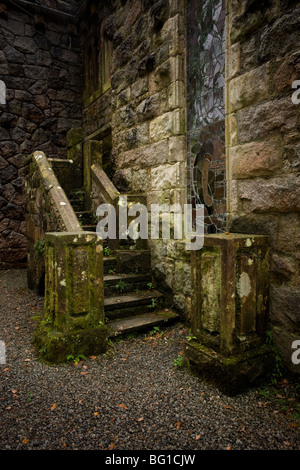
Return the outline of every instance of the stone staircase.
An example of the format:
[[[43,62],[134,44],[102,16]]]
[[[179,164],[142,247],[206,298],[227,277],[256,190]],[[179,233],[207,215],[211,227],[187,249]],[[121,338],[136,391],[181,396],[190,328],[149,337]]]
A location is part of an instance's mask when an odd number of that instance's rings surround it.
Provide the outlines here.
[[[165,304],[165,295],[155,288],[150,267],[150,257],[149,250],[137,250],[132,240],[121,240],[119,249],[115,251],[111,250],[107,241],[103,243],[104,254],[103,259],[104,287],[104,306],[106,323],[109,328],[110,338],[138,331],[144,331],[160,325],[166,326],[180,319],[179,315]],[[70,193],[69,200],[84,230],[89,231],[95,231],[97,222],[92,211],[86,210],[84,192],[81,188]]]

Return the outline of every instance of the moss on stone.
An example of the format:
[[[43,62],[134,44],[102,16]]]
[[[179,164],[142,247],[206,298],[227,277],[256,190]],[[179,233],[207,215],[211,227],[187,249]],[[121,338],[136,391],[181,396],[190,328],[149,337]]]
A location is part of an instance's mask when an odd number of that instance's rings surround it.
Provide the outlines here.
[[[70,332],[59,332],[52,329],[45,318],[40,323],[36,331],[33,342],[40,359],[44,362],[51,364],[55,364],[62,363],[67,361],[68,356],[72,356],[77,357],[81,355],[86,356],[103,354],[107,348],[108,328],[104,325],[97,326],[99,327],[82,330],[74,330]],[[51,325],[51,318],[49,322]]]
[[[275,365],[275,353],[273,348],[268,345],[263,345],[240,354],[232,355],[227,357],[194,341],[186,343],[185,356],[185,362],[189,369],[196,371],[201,377],[214,383],[224,394],[232,396],[244,392],[249,388],[257,385],[261,382],[266,380],[271,375]]]

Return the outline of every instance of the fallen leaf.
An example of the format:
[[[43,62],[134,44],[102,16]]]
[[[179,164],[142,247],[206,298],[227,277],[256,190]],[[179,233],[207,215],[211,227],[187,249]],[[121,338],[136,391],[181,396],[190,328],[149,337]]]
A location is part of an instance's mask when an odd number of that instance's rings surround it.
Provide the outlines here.
[[[181,426],[181,422],[179,420],[177,423],[177,430],[179,430]]]
[[[51,407],[51,411],[53,411],[57,408],[57,404],[55,402]]]
[[[231,446],[227,446],[226,449],[227,450],[231,450]]]
[[[12,390],[12,392],[14,395],[18,393],[18,390]]]
[[[89,357],[93,360],[97,359],[97,356],[91,356]]]
[[[287,447],[291,445],[291,443],[287,441],[282,442],[287,446]]]
[[[113,450],[114,446],[114,443],[111,443],[108,449],[109,450]]]
[[[94,414],[96,417],[99,413],[100,412],[94,412]]]
[[[198,440],[201,438],[201,434],[198,434],[195,439]]]
[[[140,422],[144,420],[144,418],[142,417],[136,420],[139,422]]]
[[[84,371],[83,371],[79,374],[82,375],[86,375],[90,372]]]
[[[234,409],[230,406],[228,406],[224,405],[225,409]]]
[[[29,442],[30,441],[26,438],[25,438],[21,441],[25,444],[28,444]]]
[[[127,410],[128,408],[125,404],[121,403],[119,406],[122,408]]]

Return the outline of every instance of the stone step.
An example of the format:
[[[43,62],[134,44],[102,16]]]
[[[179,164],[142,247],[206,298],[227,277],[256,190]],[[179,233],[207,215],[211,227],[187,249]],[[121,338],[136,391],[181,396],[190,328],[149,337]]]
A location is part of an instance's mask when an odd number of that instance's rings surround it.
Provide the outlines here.
[[[84,210],[80,211],[75,211],[77,218],[83,223],[89,223],[94,222],[94,216],[92,212],[91,211],[87,211]]]
[[[109,274],[110,274],[109,271],[114,270],[115,272],[117,265],[117,260],[115,257],[111,256],[105,256],[104,254],[103,259],[103,269],[104,275]]]
[[[149,285],[152,281],[152,277],[150,273],[146,274],[104,274],[104,293],[105,297],[116,295],[119,293],[124,293],[140,291],[149,289]]]
[[[116,254],[117,256],[117,262],[118,272],[127,273],[135,272],[138,273],[146,273],[150,272],[151,268],[151,258],[149,250],[129,249],[124,248],[120,247],[121,249],[117,250]]]
[[[179,315],[173,311],[168,309],[158,310],[151,312],[133,316],[122,319],[118,319],[112,320],[107,323],[109,330],[109,337],[111,338],[130,333],[134,332],[139,331],[147,330],[160,325],[168,326],[176,321],[180,319]]]
[[[104,299],[104,306],[105,316],[110,320],[118,318],[123,318],[131,316],[149,312],[157,309],[160,303],[164,299],[164,295],[156,290],[152,291],[141,291],[138,293],[133,292],[111,296]]]
[[[69,199],[70,203],[72,206],[75,212],[78,211],[84,211],[85,209],[85,204],[84,200],[78,199]]]
[[[86,224],[82,225],[83,230],[87,231],[96,232],[96,229],[97,225],[95,224]]]

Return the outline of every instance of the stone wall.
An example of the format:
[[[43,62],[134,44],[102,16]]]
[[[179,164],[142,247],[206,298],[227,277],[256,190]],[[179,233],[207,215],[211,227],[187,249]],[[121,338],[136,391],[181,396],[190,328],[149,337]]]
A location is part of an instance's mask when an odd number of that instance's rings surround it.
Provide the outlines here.
[[[97,9],[95,2],[90,2],[85,19],[84,41],[88,41],[87,35],[91,25],[98,21],[103,23],[104,38],[111,43],[111,88],[101,94],[93,101],[86,104],[83,115],[83,126],[86,139],[101,139],[111,133],[110,161],[112,166],[111,176],[116,187],[121,193],[146,194],[149,210],[151,204],[163,204],[186,203],[186,141],[185,110],[186,106],[185,91],[185,19],[184,2],[176,0],[138,0],[126,1],[116,0]],[[158,277],[161,285],[176,292],[175,303],[182,309],[188,311],[190,300],[190,271],[186,252],[179,240],[148,240],[151,250],[153,271]]]
[[[18,0],[13,4],[0,4],[0,78],[6,85],[6,104],[0,104],[0,266],[17,265],[26,260],[26,240],[24,206],[24,159],[36,149],[43,150],[48,157],[66,158],[66,133],[71,127],[81,127],[81,49],[74,20],[71,14],[75,13],[76,2],[45,1],[42,8],[34,2],[24,2]],[[49,13],[50,8],[65,13],[62,17],[56,12]]]
[[[240,2],[233,0],[228,3],[227,16],[227,99],[226,108],[228,192],[227,206],[230,222],[230,231],[270,235],[272,254],[271,259],[270,320],[273,327],[273,337],[283,354],[288,367],[299,373],[299,367],[291,363],[292,341],[300,338],[300,280],[299,276],[300,260],[300,200],[299,115],[300,105],[292,103],[292,82],[300,78],[299,32],[300,8],[297,2],[285,0],[249,1]]]

